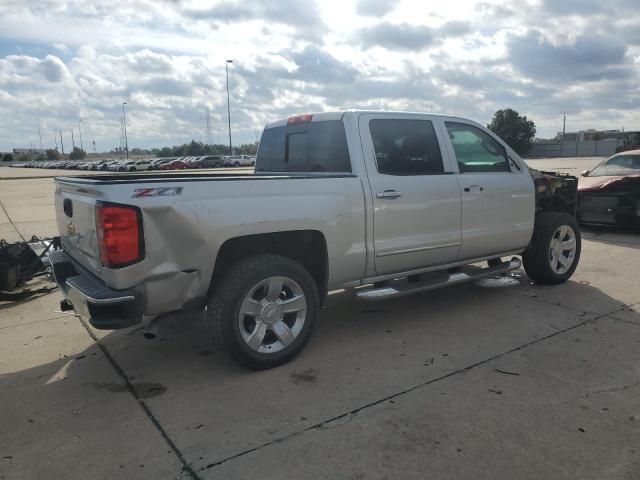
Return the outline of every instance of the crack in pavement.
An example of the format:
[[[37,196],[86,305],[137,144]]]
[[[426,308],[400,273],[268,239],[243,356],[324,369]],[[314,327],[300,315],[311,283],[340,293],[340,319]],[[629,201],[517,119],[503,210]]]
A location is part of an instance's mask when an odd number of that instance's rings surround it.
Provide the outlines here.
[[[633,383],[615,387],[611,387],[606,389],[595,390],[567,400],[561,402],[548,404],[548,406],[568,404],[581,399],[585,399],[595,395],[609,393],[613,393],[623,391],[634,388],[640,386],[640,380]]]
[[[202,480],[191,467],[180,450],[167,433],[144,400],[140,397],[128,378],[124,371],[105,347],[91,330],[89,326],[82,317],[76,315],[88,334],[94,341],[124,383],[128,391],[138,403],[153,425],[158,431],[167,444],[174,453],[182,465],[182,469],[176,478],[179,480],[184,478],[185,474],[190,476],[192,480]]]
[[[414,391],[441,381],[459,374],[465,373],[492,361],[559,335],[567,333],[575,329],[613,314],[627,307],[621,307],[617,309],[605,314],[598,315],[594,318],[582,321],[564,329],[552,333],[548,335],[523,344],[488,358],[430,380],[415,385],[403,390],[368,403],[344,413],[318,423],[299,431],[288,434],[252,448],[243,451],[229,457],[216,462],[211,463],[201,468],[199,472],[211,469],[220,465],[244,456],[274,444],[281,443],[289,439],[297,437],[307,432],[314,430],[320,430],[341,421],[348,422],[362,411],[407,394]],[[583,312],[582,317],[591,312]]]

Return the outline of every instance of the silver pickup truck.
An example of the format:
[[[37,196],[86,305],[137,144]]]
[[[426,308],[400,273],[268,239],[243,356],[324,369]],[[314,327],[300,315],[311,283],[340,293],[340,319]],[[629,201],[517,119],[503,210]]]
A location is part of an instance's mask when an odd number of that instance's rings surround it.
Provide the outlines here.
[[[361,300],[382,300],[507,272],[522,266],[532,280],[550,285],[566,281],[573,273],[580,257],[581,237],[575,218],[577,179],[534,171],[501,139],[477,123],[458,117],[411,113],[350,111],[296,116],[266,125],[261,139],[254,174],[178,173],[139,173],[56,178],[55,207],[63,249],[50,256],[56,280],[65,296],[64,306],[89,319],[95,328],[114,329],[149,323],[167,312],[205,307],[213,343],[224,346],[241,364],[258,369],[273,367],[294,358],[308,340],[329,291],[348,288]]]

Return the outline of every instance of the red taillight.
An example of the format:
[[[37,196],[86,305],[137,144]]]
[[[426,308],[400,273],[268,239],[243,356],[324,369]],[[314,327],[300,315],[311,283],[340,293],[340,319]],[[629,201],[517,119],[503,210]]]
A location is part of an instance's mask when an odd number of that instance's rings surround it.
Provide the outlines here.
[[[287,123],[289,125],[312,122],[311,121],[313,116],[312,114],[306,114],[302,115],[294,116],[288,118]]]
[[[101,262],[106,267],[119,267],[128,265],[142,259],[143,253],[143,238],[141,238],[141,225],[138,210],[133,207],[104,204],[96,206],[96,229]]]

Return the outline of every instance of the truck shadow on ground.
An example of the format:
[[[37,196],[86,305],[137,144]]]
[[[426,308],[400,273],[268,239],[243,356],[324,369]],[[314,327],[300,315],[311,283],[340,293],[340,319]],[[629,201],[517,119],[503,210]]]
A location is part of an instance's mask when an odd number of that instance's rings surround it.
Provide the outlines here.
[[[626,320],[640,324],[640,314],[630,309],[622,302],[585,283],[571,281],[555,287],[541,287],[530,283],[527,277],[520,274],[520,286],[496,289],[482,288],[472,284],[453,287],[393,300],[370,303],[359,302],[347,292],[330,296],[329,309],[320,314],[312,339],[300,356],[291,363],[267,372],[254,372],[237,365],[226,353],[211,349],[204,312],[169,317],[161,322],[155,339],[149,340],[143,337],[144,330],[140,327],[110,332],[95,331],[104,350],[122,370],[131,384],[163,385],[150,392],[139,391],[140,396],[172,392],[179,397],[179,392],[199,385],[204,388],[221,381],[239,382],[261,376],[276,377],[284,374],[293,383],[312,381],[311,375],[299,375],[300,371],[323,369],[326,381],[346,367],[345,361],[356,368],[363,368],[374,362],[376,371],[379,365],[404,364],[397,357],[420,361],[431,358],[442,350],[444,340],[449,335],[456,337],[450,348],[467,350],[482,341],[493,342],[499,333],[490,331],[497,328],[517,342],[524,343],[545,333],[535,329],[550,325],[555,329],[578,322],[585,315],[594,317],[613,312],[622,312]],[[40,378],[40,372],[49,372],[69,362],[69,358],[62,358],[59,362],[8,374],[2,382],[15,383],[12,377]],[[82,361],[89,356],[87,351],[74,356],[66,371],[66,376],[74,376],[77,370],[92,369],[92,363]],[[516,328],[521,330],[525,324],[532,328],[533,337],[508,331]],[[455,357],[461,358],[460,352],[450,351],[447,365]],[[588,299],[583,308],[578,299]],[[96,347],[92,346],[89,353],[95,355]],[[568,302],[562,299],[573,299],[578,301]],[[67,321],[81,321],[73,317]]]
[[[640,228],[626,227],[614,227],[586,226],[582,225],[581,228],[583,239],[595,242],[609,245],[622,246],[631,248],[640,249]]]
[[[146,340],[141,329],[97,333],[100,345],[94,344],[82,352],[37,367],[6,374],[0,380],[4,398],[18,405],[24,396],[39,398],[26,409],[9,409],[10,424],[28,425],[29,419],[37,418],[42,436],[55,427],[55,421],[46,417],[62,408],[67,415],[95,401],[108,402],[111,395],[133,394],[139,401],[143,401],[179,448],[190,448],[190,462],[214,462],[240,451],[305,429],[383,398],[495,358],[519,347],[536,342],[613,312],[623,321],[640,324],[640,313],[589,284],[571,281],[551,289],[532,285],[522,273],[519,286],[499,289],[483,288],[470,284],[394,300],[372,303],[357,302],[348,292],[330,296],[330,309],[321,313],[313,338],[299,357],[287,365],[264,372],[252,372],[236,364],[226,353],[210,350],[204,314],[178,315],[161,323],[156,340]],[[110,358],[119,373],[104,381],[104,354]],[[590,299],[584,309],[561,299]]]

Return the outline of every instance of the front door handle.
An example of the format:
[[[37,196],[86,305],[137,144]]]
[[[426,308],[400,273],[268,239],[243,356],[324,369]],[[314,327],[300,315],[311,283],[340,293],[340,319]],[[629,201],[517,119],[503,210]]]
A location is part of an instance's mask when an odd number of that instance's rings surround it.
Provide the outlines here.
[[[483,187],[478,185],[471,185],[469,186],[464,188],[464,191],[467,192],[473,192],[475,193],[483,191]]]
[[[402,193],[399,192],[395,190],[384,190],[386,191],[376,193],[376,197],[379,199],[394,199],[398,198],[402,196]]]

